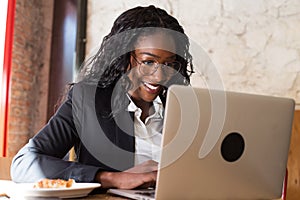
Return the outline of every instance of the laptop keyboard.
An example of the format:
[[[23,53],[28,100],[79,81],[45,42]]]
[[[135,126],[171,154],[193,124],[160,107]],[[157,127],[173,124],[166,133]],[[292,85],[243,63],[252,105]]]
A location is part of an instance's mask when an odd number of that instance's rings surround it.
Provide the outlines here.
[[[151,197],[155,197],[155,191],[144,191],[142,192],[136,192],[136,194],[143,195]]]

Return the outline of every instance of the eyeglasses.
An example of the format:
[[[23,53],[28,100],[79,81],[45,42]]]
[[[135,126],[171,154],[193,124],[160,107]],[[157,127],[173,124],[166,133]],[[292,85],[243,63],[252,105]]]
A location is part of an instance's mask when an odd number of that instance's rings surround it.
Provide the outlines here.
[[[181,68],[181,63],[177,61],[169,62],[167,62],[163,64],[156,62],[158,61],[152,60],[138,61],[136,57],[133,54],[132,56],[139,65],[139,69],[142,74],[146,76],[149,76],[153,74],[157,71],[158,67],[160,66],[165,74],[171,76],[173,76],[179,72]]]

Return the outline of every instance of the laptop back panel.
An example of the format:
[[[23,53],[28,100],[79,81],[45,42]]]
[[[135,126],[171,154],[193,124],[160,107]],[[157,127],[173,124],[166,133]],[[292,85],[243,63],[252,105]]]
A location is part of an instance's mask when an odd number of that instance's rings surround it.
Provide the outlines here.
[[[269,199],[280,198],[286,168],[294,110],[294,103],[293,99],[247,94],[203,89],[180,86],[173,86],[169,89],[166,106],[161,159],[156,189],[156,199]]]

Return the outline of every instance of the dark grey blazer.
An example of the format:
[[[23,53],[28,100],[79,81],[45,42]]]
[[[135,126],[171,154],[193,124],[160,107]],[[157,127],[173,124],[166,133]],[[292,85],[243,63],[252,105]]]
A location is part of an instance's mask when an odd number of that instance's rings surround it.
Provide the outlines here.
[[[13,181],[20,182],[33,182],[45,177],[50,178],[61,178],[65,179],[72,178],[79,182],[93,182],[97,172],[102,170],[115,171],[121,171],[129,168],[134,165],[134,153],[135,145],[134,141],[133,114],[128,112],[124,109],[113,118],[106,115],[111,112],[111,98],[114,93],[114,88],[99,89],[96,86],[77,83],[73,87],[69,94],[67,99],[59,108],[56,113],[49,121],[17,154],[13,160],[11,168],[11,174]],[[63,159],[74,145],[77,158],[77,162],[70,162]],[[129,102],[120,102],[128,105]]]

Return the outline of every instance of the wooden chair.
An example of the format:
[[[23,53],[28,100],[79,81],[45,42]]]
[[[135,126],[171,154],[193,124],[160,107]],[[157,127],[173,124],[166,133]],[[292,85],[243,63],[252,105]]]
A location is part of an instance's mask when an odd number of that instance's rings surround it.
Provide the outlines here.
[[[0,157],[0,179],[3,180],[11,180],[10,172],[10,168],[12,160],[12,157]]]

